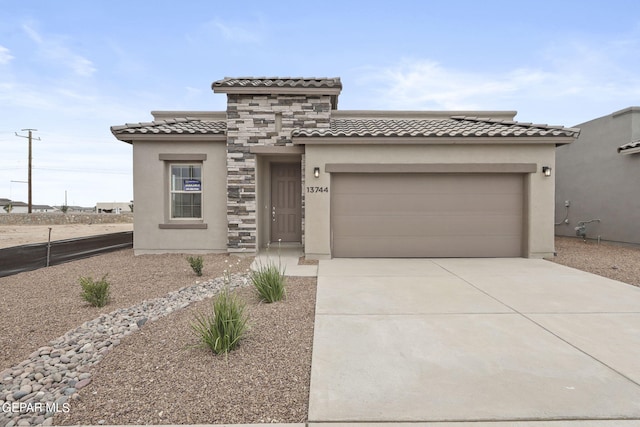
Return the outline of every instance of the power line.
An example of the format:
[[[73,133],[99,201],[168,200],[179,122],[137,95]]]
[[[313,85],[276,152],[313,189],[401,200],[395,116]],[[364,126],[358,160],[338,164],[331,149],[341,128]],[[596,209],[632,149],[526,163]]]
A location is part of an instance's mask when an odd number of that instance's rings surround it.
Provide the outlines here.
[[[17,137],[28,138],[28,213],[32,213],[32,142],[33,138],[32,133],[34,131],[38,131],[35,129],[28,128],[26,129],[22,129],[22,131],[28,131],[28,136],[19,135],[16,131],[15,134]],[[35,138],[35,140],[40,140],[40,138]]]

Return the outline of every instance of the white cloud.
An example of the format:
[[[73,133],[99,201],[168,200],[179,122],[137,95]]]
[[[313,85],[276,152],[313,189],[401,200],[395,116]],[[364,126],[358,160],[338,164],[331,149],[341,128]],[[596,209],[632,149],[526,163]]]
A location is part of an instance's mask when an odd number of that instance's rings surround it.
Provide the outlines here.
[[[186,97],[189,98],[194,98],[200,96],[203,92],[203,90],[198,88],[195,88],[190,86],[186,86],[185,88],[186,92]]]
[[[72,51],[66,44],[63,38],[55,35],[50,35],[43,37],[38,31],[28,24],[23,24],[22,28],[32,41],[38,45],[41,56],[59,66],[69,68],[76,75],[85,77],[89,77],[97,71],[92,61]]]
[[[69,65],[76,74],[82,76],[90,76],[98,70],[94,66],[93,62],[83,57],[76,55],[70,55],[69,60]]]
[[[256,43],[261,41],[261,37],[259,33],[247,25],[225,23],[217,19],[212,22],[214,27],[218,29],[218,30],[226,40],[242,43]]]
[[[364,73],[367,86],[375,82],[380,87],[383,95],[381,101],[388,104],[389,108],[462,110],[482,108],[501,99],[515,97],[520,92],[533,85],[544,85],[551,80],[552,76],[540,70],[518,69],[500,74],[484,74],[480,72],[464,71],[446,67],[436,61],[424,60],[411,61],[406,59],[398,65],[370,73]]]
[[[496,72],[450,67],[443,63],[429,59],[406,59],[387,67],[369,67],[361,71],[361,76],[358,80],[358,86],[378,88],[365,100],[375,108],[391,109],[446,110],[519,110],[518,119],[525,121],[572,125],[637,104],[640,93],[640,78],[636,71],[639,65],[635,59],[638,48],[621,51],[614,48],[616,44],[598,46],[572,41],[563,45],[529,54],[526,59],[527,65],[517,64]]]
[[[264,24],[260,21],[248,23],[250,22],[227,22],[216,18],[203,25],[199,32],[217,38],[221,35],[225,40],[236,43],[260,43],[263,39]]]
[[[44,42],[43,39],[38,32],[34,29],[33,29],[31,25],[27,24],[23,24],[22,27],[25,32],[29,37],[33,41],[38,44],[42,44]]]
[[[4,46],[0,45],[0,64],[8,64],[14,57],[10,54],[10,50]]]

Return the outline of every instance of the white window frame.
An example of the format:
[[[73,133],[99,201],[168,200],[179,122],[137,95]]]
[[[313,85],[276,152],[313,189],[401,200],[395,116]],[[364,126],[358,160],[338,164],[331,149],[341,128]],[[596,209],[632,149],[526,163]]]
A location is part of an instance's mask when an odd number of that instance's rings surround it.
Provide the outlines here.
[[[169,197],[169,219],[172,221],[186,221],[203,220],[203,215],[204,203],[202,194],[203,194],[202,190],[203,164],[199,162],[177,163],[169,163],[169,187],[168,191]],[[200,190],[196,191],[174,190],[173,187],[174,180],[173,167],[178,167],[182,168],[187,167],[200,168]],[[200,194],[200,217],[178,217],[174,216],[174,206],[173,195],[176,194]]]

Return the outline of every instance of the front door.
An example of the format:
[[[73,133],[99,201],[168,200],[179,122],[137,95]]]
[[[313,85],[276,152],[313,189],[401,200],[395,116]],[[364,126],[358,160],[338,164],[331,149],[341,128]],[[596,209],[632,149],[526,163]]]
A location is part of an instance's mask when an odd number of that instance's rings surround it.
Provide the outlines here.
[[[299,163],[272,163],[271,169],[271,242],[301,242],[301,167]]]

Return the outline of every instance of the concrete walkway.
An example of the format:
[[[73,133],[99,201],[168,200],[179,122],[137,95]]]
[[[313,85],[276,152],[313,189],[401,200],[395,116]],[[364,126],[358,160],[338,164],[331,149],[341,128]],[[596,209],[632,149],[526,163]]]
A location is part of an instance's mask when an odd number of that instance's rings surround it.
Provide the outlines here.
[[[310,395],[309,424],[369,423],[420,426],[574,426],[640,426],[640,289],[632,286],[541,260],[519,259],[335,259],[320,261]]]
[[[318,265],[298,265],[299,259],[303,254],[302,248],[294,247],[285,247],[278,249],[263,250],[255,257],[250,269],[255,270],[262,266],[272,263],[279,266],[285,270],[285,276],[310,277],[317,277]]]

